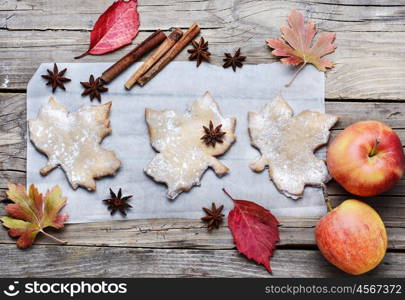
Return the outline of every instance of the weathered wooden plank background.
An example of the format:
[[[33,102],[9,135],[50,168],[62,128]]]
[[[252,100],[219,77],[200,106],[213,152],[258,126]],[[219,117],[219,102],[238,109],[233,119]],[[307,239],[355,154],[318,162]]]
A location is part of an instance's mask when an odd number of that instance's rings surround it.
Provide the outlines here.
[[[334,135],[351,123],[363,119],[374,119],[382,121],[395,129],[405,146],[405,0],[388,1],[344,0],[303,1],[185,0],[139,0],[139,11],[141,15],[141,31],[135,43],[157,28],[167,30],[172,27],[186,28],[192,23],[198,23],[202,29],[202,34],[210,43],[210,50],[213,54],[212,63],[221,64],[222,54],[240,47],[251,64],[274,61],[264,41],[279,34],[279,25],[284,24],[288,12],[294,7],[316,21],[320,31],[336,31],[338,50],[330,57],[336,64],[336,68],[327,73],[326,92],[326,112],[340,115],[341,119],[333,131]],[[58,237],[70,241],[68,246],[55,245],[48,239],[40,237],[36,246],[26,251],[18,250],[4,230],[0,230],[0,253],[3,276],[165,276],[169,277],[194,276],[212,277],[223,276],[270,276],[263,268],[247,260],[235,250],[229,230],[226,226],[208,234],[200,220],[160,219],[69,225],[61,232],[54,232]],[[88,45],[89,33],[96,19],[113,1],[109,0],[90,1],[76,0],[66,1],[0,0],[0,191],[3,199],[7,182],[25,183],[26,142],[26,84],[41,62],[74,62],[73,57],[85,51]],[[281,219],[281,241],[271,263],[274,276],[295,277],[346,276],[341,272],[327,263],[316,249],[313,232],[317,219]],[[366,276],[405,277],[405,179],[401,181],[396,187],[380,196],[365,200],[377,209],[385,221],[389,237],[389,252],[381,265]],[[99,62],[114,61],[134,47],[130,45],[112,54],[82,58],[82,62]],[[349,196],[334,182],[328,185],[329,196],[335,205]],[[188,57],[184,51],[176,59],[184,61]],[[0,205],[0,215],[4,214],[4,205]]]
[[[203,35],[209,40],[214,63],[220,63],[224,51],[242,47],[250,63],[271,62],[272,58],[264,42],[268,38],[278,35],[280,24],[283,24],[290,9],[295,8],[300,10],[317,22],[320,30],[337,32],[337,43],[339,50],[330,57],[336,62],[336,68],[328,74],[326,97],[332,99],[380,99],[399,100],[405,98],[405,86],[402,81],[405,76],[405,5],[404,1],[359,1],[355,0],[347,1],[256,1],[224,0],[218,1],[155,0],[151,1],[140,1],[139,10],[141,14],[141,28],[140,41],[150,31],[157,28],[166,29],[176,26],[186,28],[193,22],[198,22],[203,29]],[[0,37],[2,41],[0,51],[0,86],[11,89],[15,88],[24,89],[33,72],[41,62],[52,61],[72,61],[74,56],[83,52],[88,44],[90,30],[98,16],[112,1],[108,0],[90,1],[75,0],[67,1],[3,1],[0,10]],[[113,61],[123,54],[125,50],[103,57],[88,57],[85,61]],[[183,52],[178,59],[185,59],[187,53]]]

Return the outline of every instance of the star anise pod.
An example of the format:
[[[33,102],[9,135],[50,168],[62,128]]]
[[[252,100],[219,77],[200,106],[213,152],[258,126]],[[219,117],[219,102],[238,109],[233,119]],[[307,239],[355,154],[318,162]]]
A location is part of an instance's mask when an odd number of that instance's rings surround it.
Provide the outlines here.
[[[59,87],[63,89],[63,90],[67,90],[66,89],[64,85],[64,82],[69,82],[72,80],[63,76],[67,70],[67,68],[66,68],[59,72],[58,67],[56,63],[54,63],[53,73],[51,70],[47,69],[48,75],[42,75],[43,78],[48,80],[47,85],[51,85],[52,87],[52,92],[55,92],[56,88]]]
[[[201,220],[205,222],[208,222],[207,227],[208,231],[210,231],[214,228],[218,229],[220,224],[223,220],[224,214],[221,213],[224,207],[223,205],[217,208],[214,202],[212,205],[211,209],[205,208],[203,208],[204,212],[208,215],[201,218]]]
[[[224,61],[223,68],[227,68],[231,66],[234,72],[235,72],[237,67],[242,68],[244,62],[246,58],[246,56],[240,56],[241,49],[239,48],[235,53],[233,57],[230,53],[224,53],[225,57],[223,60]]]
[[[132,206],[125,202],[133,196],[131,195],[123,197],[122,198],[122,194],[121,187],[119,190],[117,195],[110,189],[110,194],[111,198],[102,201],[108,205],[108,209],[111,209],[111,215],[112,215],[118,210],[124,215],[126,216],[126,210],[132,207]]]
[[[207,146],[208,146],[212,145],[214,148],[217,142],[221,144],[223,143],[223,136],[227,133],[221,131],[222,125],[222,124],[219,125],[214,128],[213,122],[211,121],[210,120],[209,127],[203,126],[204,132],[205,130],[205,135],[201,137],[201,141],[202,139]]]
[[[104,87],[104,81],[100,78],[94,79],[94,75],[90,75],[89,82],[80,82],[81,84],[85,89],[82,94],[83,95],[81,96],[90,95],[90,100],[92,101],[95,97],[100,103],[101,101],[101,93],[109,91],[108,90],[108,88]]]
[[[196,60],[197,62],[197,67],[199,67],[199,66],[203,60],[208,61],[209,61],[211,53],[208,50],[208,41],[205,41],[203,37],[201,37],[199,43],[195,42],[197,41],[192,40],[192,44],[194,48],[195,49],[188,49],[188,53],[190,53],[189,60]]]

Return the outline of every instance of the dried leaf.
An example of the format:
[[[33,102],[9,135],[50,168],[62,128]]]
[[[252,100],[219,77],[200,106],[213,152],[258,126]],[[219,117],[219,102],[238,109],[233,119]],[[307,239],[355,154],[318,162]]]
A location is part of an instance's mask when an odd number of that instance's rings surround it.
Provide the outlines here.
[[[269,39],[267,42],[269,47],[274,49],[271,54],[281,57],[281,62],[287,64],[294,65],[302,64],[289,84],[293,81],[300,70],[307,64],[312,64],[319,70],[324,72],[329,68],[333,68],[333,63],[329,60],[322,58],[322,57],[335,51],[336,47],[333,43],[337,34],[333,33],[321,33],[315,43],[312,42],[317,32],[314,21],[310,20],[305,24],[303,14],[293,9],[288,16],[288,26],[281,26],[280,30],[282,34],[282,38]]]
[[[74,58],[78,59],[88,54],[97,55],[108,53],[128,44],[137,36],[139,25],[139,15],[137,11],[137,0],[133,0],[127,1],[119,0],[114,3],[100,16],[95,24],[91,33],[89,50],[77,57]]]
[[[20,248],[26,248],[32,245],[38,233],[41,232],[47,236],[61,243],[66,243],[43,231],[47,227],[51,227],[59,229],[64,227],[64,222],[68,219],[68,214],[60,214],[59,211],[66,205],[66,197],[62,197],[62,192],[59,186],[56,186],[46,192],[45,197],[40,194],[35,186],[31,184],[28,195],[23,185],[8,184],[7,198],[15,203],[6,206],[5,210],[11,217],[8,216],[1,218],[3,225],[8,228],[8,232],[11,237],[19,237],[16,244]]]
[[[247,258],[252,259],[258,263],[263,265],[271,274],[270,259],[276,246],[275,244],[280,240],[278,226],[279,222],[271,213],[270,211],[259,205],[253,202],[244,200],[234,200],[224,189],[224,192],[234,201],[234,208],[229,212],[228,219],[228,225],[233,235],[234,241],[239,252],[245,255]]]
[[[272,101],[267,104],[259,113],[253,112],[249,112],[249,132],[251,139],[252,145],[260,150],[262,156],[250,165],[251,169],[257,172],[261,172],[266,166],[269,166],[269,175],[276,186],[282,193],[289,197],[296,199],[301,197],[304,191],[305,185],[319,186],[331,179],[330,178],[325,162],[314,155],[314,151],[327,142],[330,134],[330,130],[337,121],[338,117],[332,115],[306,110],[293,117],[293,110],[285,100],[279,95]]]
[[[182,192],[190,190],[194,185],[199,185],[200,179],[202,175],[208,167],[213,168],[216,174],[221,176],[228,172],[229,169],[215,157],[222,154],[228,150],[236,139],[234,134],[236,123],[236,118],[224,118],[219,111],[218,105],[208,92],[204,96],[193,103],[190,112],[183,115],[177,115],[176,112],[167,110],[157,111],[147,108],[145,112],[146,120],[149,130],[151,143],[154,149],[159,152],[147,166],[144,171],[156,181],[166,183],[168,187],[167,198],[173,199]],[[206,144],[201,138],[205,133],[203,127],[211,121],[216,124],[222,124],[222,130],[226,132],[221,143],[217,143],[215,147]]]
[[[120,165],[120,162],[113,151],[106,150],[99,145],[105,136],[111,133],[110,121],[108,117],[110,110],[111,102],[97,106],[83,106],[76,111],[69,113],[66,107],[62,106],[51,96],[48,103],[42,107],[36,119],[29,122],[30,139],[38,150],[48,156],[48,161],[44,167],[40,170],[41,175],[45,175],[60,165],[63,169],[71,185],[75,189],[79,186],[83,186],[90,190],[96,190],[95,178],[106,176],[113,175]]]

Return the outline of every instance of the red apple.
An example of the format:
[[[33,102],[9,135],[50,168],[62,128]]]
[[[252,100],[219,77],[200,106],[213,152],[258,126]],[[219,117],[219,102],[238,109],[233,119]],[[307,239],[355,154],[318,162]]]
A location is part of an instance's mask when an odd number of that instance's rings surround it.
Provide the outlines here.
[[[391,188],[399,181],[403,174],[404,168],[404,152],[398,135],[388,126],[378,121],[362,121],[351,125],[341,132],[333,141],[328,148],[327,157],[327,163],[328,169],[332,177],[350,193],[360,196],[371,196],[379,194]]]
[[[387,246],[387,239],[386,230],[383,222],[377,212],[371,207],[365,203],[358,200],[349,199],[345,201],[322,218],[318,223],[315,230],[316,241],[319,248],[324,257],[331,263],[340,269],[350,274],[357,275],[362,274],[371,270],[377,266],[382,260],[385,254]]]

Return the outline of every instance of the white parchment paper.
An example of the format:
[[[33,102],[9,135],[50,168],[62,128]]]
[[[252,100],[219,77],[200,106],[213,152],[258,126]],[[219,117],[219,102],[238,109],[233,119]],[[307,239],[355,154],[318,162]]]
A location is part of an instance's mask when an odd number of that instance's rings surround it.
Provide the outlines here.
[[[192,62],[172,62],[144,87],[135,86],[130,92],[124,89],[123,84],[140,64],[134,65],[108,85],[109,92],[102,94],[102,104],[112,100],[111,120],[113,133],[104,139],[102,146],[115,152],[123,164],[116,175],[97,180],[97,191],[90,192],[82,188],[73,190],[69,184],[62,169],[58,168],[45,176],[39,175],[39,170],[47,161],[47,157],[36,151],[29,139],[27,150],[27,184],[35,183],[42,192],[56,184],[60,185],[68,201],[64,211],[68,213],[70,223],[90,222],[117,219],[174,218],[199,218],[203,216],[202,207],[209,207],[211,203],[224,204],[226,215],[233,206],[232,201],[227,198],[221,190],[224,186],[236,199],[251,200],[269,209],[277,216],[314,217],[323,215],[325,211],[322,192],[319,188],[307,187],[303,199],[293,200],[280,194],[269,179],[267,171],[255,173],[250,170],[249,163],[259,155],[258,151],[250,145],[247,126],[247,111],[258,111],[280,91],[297,113],[305,109],[309,109],[324,112],[324,74],[308,64],[289,88],[285,88],[284,84],[290,80],[295,69],[278,63],[255,65],[246,65],[235,73],[230,69],[203,63],[198,69]],[[166,199],[166,185],[156,183],[144,173],[143,169],[155,154],[150,144],[144,116],[145,107],[157,109],[171,109],[183,113],[194,100],[203,95],[204,91],[209,91],[218,103],[223,116],[233,116],[237,118],[236,143],[219,159],[230,168],[230,173],[219,179],[211,169],[204,174],[200,186],[180,195],[174,200]],[[94,74],[97,78],[111,63],[58,63],[59,69],[68,68],[66,76],[73,80],[66,84],[67,91],[57,90],[54,95],[59,102],[73,111],[84,105],[91,105],[89,97],[81,97],[82,89],[79,81],[88,81],[89,75]],[[46,73],[46,69],[52,69],[54,64],[48,63],[40,66],[28,85],[27,106],[28,119],[34,119],[42,105],[46,104],[52,93],[41,76]],[[112,218],[102,200],[108,198],[110,186],[115,192],[121,187],[124,195],[133,194],[130,203],[133,207],[124,218],[118,211]],[[317,155],[324,156],[322,150]],[[96,99],[93,104],[98,105]]]

